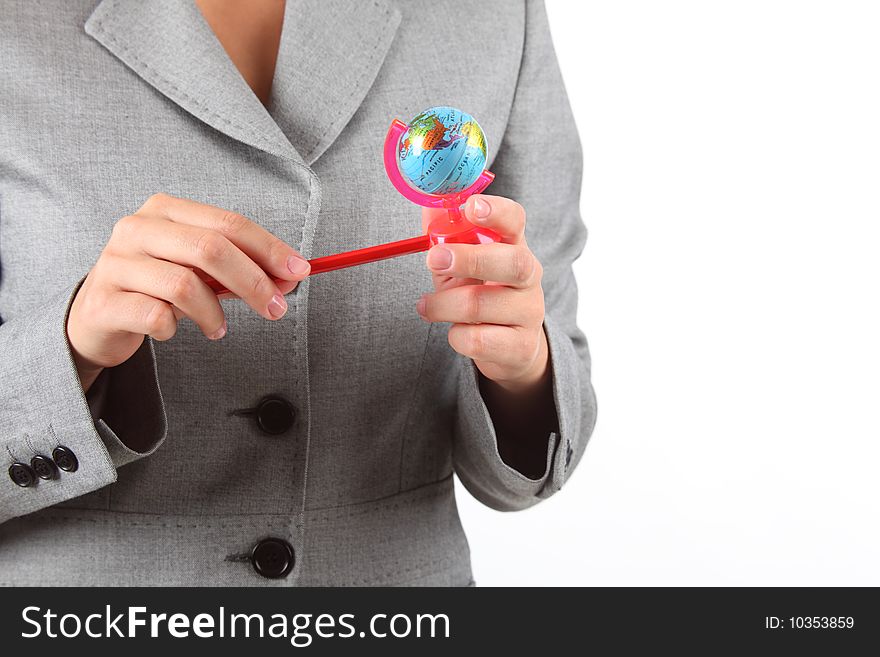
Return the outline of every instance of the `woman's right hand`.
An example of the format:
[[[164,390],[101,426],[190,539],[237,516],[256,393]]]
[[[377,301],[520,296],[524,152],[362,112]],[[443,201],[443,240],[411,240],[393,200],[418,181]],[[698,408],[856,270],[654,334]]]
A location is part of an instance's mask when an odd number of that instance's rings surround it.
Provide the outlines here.
[[[226,322],[220,300],[197,272],[204,272],[232,292],[224,297],[239,297],[260,315],[269,320],[281,319],[288,307],[284,298],[311,271],[308,263],[294,249],[258,225],[237,214],[219,208],[156,193],[135,214],[118,220],[104,249],[76,295],[67,320],[67,333],[84,392],[88,390],[103,369],[121,364],[135,353],[147,335],[164,342],[174,336],[180,316],[190,317],[210,340],[220,340],[226,333]]]

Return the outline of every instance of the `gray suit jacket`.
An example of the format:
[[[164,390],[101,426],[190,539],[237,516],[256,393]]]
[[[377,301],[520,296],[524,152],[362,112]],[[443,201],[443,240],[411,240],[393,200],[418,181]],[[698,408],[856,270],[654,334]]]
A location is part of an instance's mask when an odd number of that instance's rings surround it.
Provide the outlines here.
[[[0,12],[0,449],[0,583],[8,585],[136,584],[227,585],[467,585],[472,582],[467,543],[459,523],[452,487],[453,471],[476,498],[500,511],[526,508],[560,490],[582,454],[596,419],[587,345],[575,322],[577,295],[571,266],[586,241],[578,207],[582,155],[540,1],[483,0],[466,4],[444,0],[289,0],[271,104],[267,111],[243,81],[193,3],[179,0],[80,0],[51,4],[12,0]],[[382,143],[389,122],[438,103],[461,107],[478,118],[487,134],[496,181],[488,192],[512,197],[527,207],[529,243],[545,267],[546,319],[560,432],[547,436],[546,472],[530,480],[500,459],[494,426],[480,395],[474,365],[448,347],[445,326],[422,323],[413,304],[432,284],[420,255],[315,276],[299,286],[282,321],[265,322],[236,300],[225,301],[229,336],[212,344],[186,319],[173,341],[153,344],[149,339],[127,363],[104,372],[87,400],[80,388],[64,331],[71,297],[106,243],[114,223],[159,191],[233,209],[253,219],[309,257],[412,236],[420,231],[420,211],[391,188],[382,167]],[[60,445],[74,454],[79,467],[24,488],[6,476],[7,466],[51,454]],[[252,568],[252,548],[260,544],[266,572],[288,559],[293,571],[273,580]],[[276,414],[243,413],[276,395]]]

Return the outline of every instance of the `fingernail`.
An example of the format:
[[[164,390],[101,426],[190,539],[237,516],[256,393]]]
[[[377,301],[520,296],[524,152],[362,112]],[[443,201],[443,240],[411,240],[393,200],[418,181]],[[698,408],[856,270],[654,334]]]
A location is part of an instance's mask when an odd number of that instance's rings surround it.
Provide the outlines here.
[[[215,332],[208,336],[210,340],[220,340],[226,335],[227,331],[227,323],[224,321],[223,325]]]
[[[287,309],[287,303],[281,295],[275,295],[272,299],[268,306],[268,311],[273,319],[279,319],[284,315]]]
[[[491,209],[490,205],[484,200],[480,198],[474,198],[474,214],[475,218],[480,219],[484,219],[488,217],[490,213]]]
[[[427,263],[430,268],[435,270],[442,271],[447,269],[451,266],[453,258],[452,252],[441,246],[436,246],[428,253]]]
[[[426,308],[426,299],[424,295],[417,301],[416,309],[419,315],[423,317],[425,316]]]
[[[291,273],[297,276],[303,276],[309,272],[310,266],[307,261],[297,256],[289,256],[287,260],[287,267]]]

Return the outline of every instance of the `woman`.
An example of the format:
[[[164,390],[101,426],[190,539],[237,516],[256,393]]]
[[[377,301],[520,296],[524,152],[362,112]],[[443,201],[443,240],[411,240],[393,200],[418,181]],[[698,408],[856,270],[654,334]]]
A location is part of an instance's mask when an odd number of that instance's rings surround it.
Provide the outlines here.
[[[52,6],[17,0],[5,6],[0,25],[0,426],[9,478],[0,487],[0,578],[2,584],[347,585],[402,584],[465,585],[472,583],[467,545],[455,508],[452,473],[481,501],[501,511],[525,508],[558,491],[583,453],[596,416],[586,342],[575,324],[576,291],[570,265],[584,247],[585,231],[578,214],[581,155],[541,4],[480,1],[460,14],[460,3],[320,0],[284,2],[85,0]],[[437,104],[458,106],[478,117],[494,152],[492,194],[469,199],[466,216],[503,234],[502,245],[434,247],[425,260],[412,256],[309,277],[307,258],[410,236],[419,224],[414,208],[385,180],[380,148],[389,121]],[[233,293],[218,301],[199,272],[212,276]]]

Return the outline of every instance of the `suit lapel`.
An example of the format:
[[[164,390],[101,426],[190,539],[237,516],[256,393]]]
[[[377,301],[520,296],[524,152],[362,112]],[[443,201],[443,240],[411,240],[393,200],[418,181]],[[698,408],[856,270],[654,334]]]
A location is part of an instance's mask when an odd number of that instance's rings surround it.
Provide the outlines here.
[[[273,116],[309,166],[319,158],[338,136],[359,107],[373,83],[388,52],[401,19],[399,10],[386,0],[287,0],[284,26],[274,79],[271,107]]]
[[[102,0],[85,24],[85,31],[149,84],[198,119],[234,139],[279,157],[302,162],[299,155],[239,73],[201,14],[194,2],[177,0]]]
[[[288,0],[269,112],[245,82],[193,2],[177,0],[102,0],[85,24],[85,31],[150,85],[198,119],[234,139],[271,154],[310,165],[330,146],[361,104],[380,69],[400,21],[400,12],[387,0]]]

